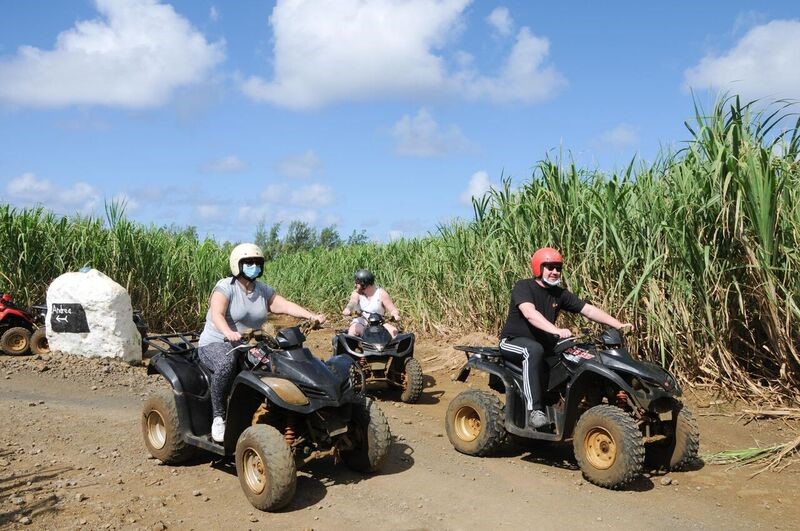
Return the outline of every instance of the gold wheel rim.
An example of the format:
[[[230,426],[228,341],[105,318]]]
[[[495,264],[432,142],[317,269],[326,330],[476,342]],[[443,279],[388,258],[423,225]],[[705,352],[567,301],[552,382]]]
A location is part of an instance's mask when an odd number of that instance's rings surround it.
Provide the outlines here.
[[[251,448],[247,448],[243,455],[243,470],[245,481],[248,487],[253,493],[258,494],[262,493],[265,489],[267,484],[267,475],[265,469],[264,463],[260,455]]]
[[[12,352],[16,353],[23,352],[27,346],[27,342],[23,334],[16,333],[11,336],[10,341],[10,347]]]
[[[49,347],[47,338],[44,336],[40,336],[36,342],[35,347],[40,350],[47,350]]]
[[[156,449],[160,449],[164,447],[166,443],[166,426],[162,416],[156,411],[150,411],[147,416],[147,434],[150,444]]]
[[[614,464],[617,454],[617,446],[611,434],[605,429],[601,427],[593,427],[586,435],[584,439],[584,448],[587,459],[594,468],[601,470],[607,470]]]
[[[482,423],[480,416],[474,408],[467,406],[462,406],[457,411],[454,418],[454,426],[456,434],[461,440],[468,442],[474,441],[480,435]]]

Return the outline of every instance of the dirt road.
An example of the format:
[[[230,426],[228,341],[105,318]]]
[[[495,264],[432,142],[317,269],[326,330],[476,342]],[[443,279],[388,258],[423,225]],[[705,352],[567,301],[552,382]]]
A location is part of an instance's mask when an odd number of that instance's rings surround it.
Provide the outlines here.
[[[210,459],[179,467],[164,466],[147,455],[140,431],[140,408],[145,395],[166,383],[156,376],[148,377],[142,366],[58,356],[41,359],[0,357],[0,411],[5,412],[0,433],[0,529],[347,529],[605,528],[796,529],[800,516],[797,492],[800,485],[800,466],[793,465],[779,473],[767,472],[748,480],[754,469],[729,470],[720,466],[702,465],[688,472],[649,476],[622,492],[604,490],[583,481],[566,445],[529,450],[508,444],[493,458],[473,458],[454,452],[444,432],[443,419],[447,404],[465,385],[450,381],[451,353],[442,345],[421,341],[417,353],[428,376],[421,403],[402,406],[382,396],[381,405],[389,419],[394,441],[386,467],[379,475],[363,477],[328,460],[315,462],[299,473],[296,496],[288,508],[275,514],[255,511],[243,496],[232,464],[213,464]],[[723,405],[693,404],[701,425],[701,453],[788,441],[797,426],[769,423],[744,425],[734,417],[709,415]],[[315,352],[329,349],[330,333],[322,331],[312,334],[309,343]]]

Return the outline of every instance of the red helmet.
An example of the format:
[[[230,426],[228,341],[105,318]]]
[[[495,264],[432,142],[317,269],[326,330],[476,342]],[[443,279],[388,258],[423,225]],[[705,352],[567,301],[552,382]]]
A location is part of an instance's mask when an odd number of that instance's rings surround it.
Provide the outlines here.
[[[548,263],[559,264],[563,264],[563,258],[559,251],[553,248],[545,247],[537,250],[531,257],[531,269],[534,277],[542,277],[542,265]]]

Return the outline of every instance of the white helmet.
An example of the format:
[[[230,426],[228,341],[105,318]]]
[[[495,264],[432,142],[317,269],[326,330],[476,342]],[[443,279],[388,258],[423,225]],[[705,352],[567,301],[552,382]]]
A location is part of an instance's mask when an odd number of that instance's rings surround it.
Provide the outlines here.
[[[259,259],[263,267],[264,260],[264,256],[260,247],[252,243],[243,243],[235,246],[230,255],[229,264],[232,275],[235,277],[241,274],[241,261],[248,258],[252,258]]]

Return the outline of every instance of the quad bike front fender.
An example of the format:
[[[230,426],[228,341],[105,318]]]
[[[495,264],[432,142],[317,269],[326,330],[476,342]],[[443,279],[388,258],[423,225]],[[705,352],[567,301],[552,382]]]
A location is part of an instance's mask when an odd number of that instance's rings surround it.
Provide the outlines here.
[[[334,356],[346,353],[355,356],[361,356],[362,354],[356,352],[355,347],[356,349],[360,341],[360,338],[343,333],[339,333],[334,336],[332,340],[332,348],[333,346],[332,355]]]
[[[404,358],[409,356],[413,356],[415,341],[415,334],[411,333],[403,333],[399,334],[389,343],[389,347],[396,345],[396,348],[388,348],[384,351],[377,353],[372,351],[360,352],[355,349],[359,349],[363,338],[346,334],[342,332],[334,336],[332,340],[332,352],[334,356],[341,354],[348,354],[356,358],[370,357],[375,355],[384,356],[395,358]]]
[[[278,407],[304,414],[309,413],[312,409],[310,400],[294,383],[284,378],[275,377],[268,373],[257,374],[249,371],[242,371],[234,381],[229,403],[229,410],[238,409],[235,403],[241,393],[252,392],[254,391]]]
[[[227,453],[232,452],[235,448],[239,435],[253,423],[253,413],[267,400],[269,408],[280,408],[298,413],[302,415],[307,415],[321,408],[320,400],[312,400],[307,396],[290,380],[273,376],[271,373],[255,373],[248,371],[240,372],[234,381],[228,404],[224,445]],[[330,405],[337,407],[341,405],[327,403],[322,405]]]
[[[584,390],[589,388],[598,386],[603,382],[610,382],[628,395],[629,399],[633,401],[635,406],[642,406],[636,403],[636,396],[632,387],[616,373],[601,365],[593,365],[589,366],[585,365],[573,378],[569,386],[567,393],[567,400],[565,405],[566,415],[564,423],[564,437],[567,438],[571,436],[577,419],[578,405],[584,395]]]

